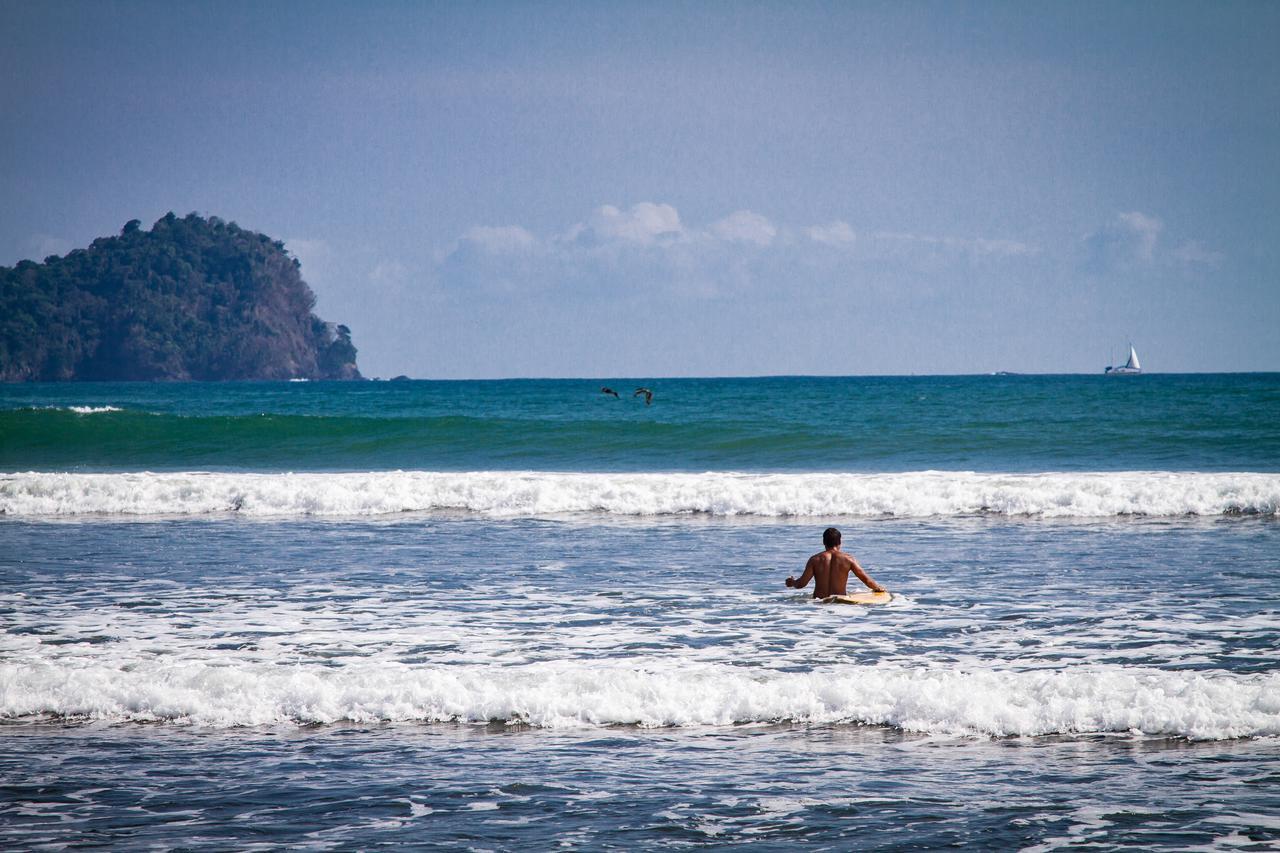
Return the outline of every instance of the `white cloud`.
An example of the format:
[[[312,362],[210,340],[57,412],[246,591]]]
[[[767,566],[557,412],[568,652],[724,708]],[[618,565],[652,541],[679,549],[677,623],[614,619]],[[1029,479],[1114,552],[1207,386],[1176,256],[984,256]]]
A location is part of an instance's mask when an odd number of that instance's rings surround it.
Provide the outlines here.
[[[814,242],[826,245],[837,246],[848,246],[856,243],[857,235],[853,228],[846,222],[837,220],[825,225],[817,225],[806,228],[804,233]]]
[[[526,251],[535,247],[538,241],[531,232],[519,226],[474,226],[463,235],[460,241],[466,241],[488,252],[497,254]]]
[[[709,228],[710,233],[723,241],[749,243],[759,246],[768,246],[774,239],[777,234],[777,228],[765,217],[747,210],[740,210],[712,224]]]
[[[827,224],[807,227],[802,231],[812,242],[844,250],[857,249],[860,256],[880,258],[893,257],[904,259],[927,256],[967,255],[972,258],[997,258],[1034,256],[1040,251],[1033,245],[1014,240],[997,238],[972,238],[887,231],[856,232],[847,222],[837,220]]]
[[[1223,260],[1222,254],[1207,247],[1197,240],[1183,240],[1174,248],[1166,248],[1167,242],[1164,238],[1165,224],[1156,216],[1138,211],[1116,213],[1112,220],[1084,238],[1084,268],[1093,273],[1156,271],[1176,266],[1187,272],[1214,266]]]
[[[607,204],[556,236],[541,239],[519,225],[471,227],[438,259],[438,281],[452,290],[502,294],[576,292],[584,299],[613,298],[625,291],[637,295],[663,292],[708,298],[758,289],[773,292],[788,275],[801,267],[816,288],[824,281],[863,281],[856,271],[858,264],[875,264],[881,278],[893,269],[930,274],[1038,254],[1037,247],[1011,239],[939,236],[887,231],[857,232],[843,220],[804,227],[778,225],[759,213],[740,209],[705,225],[687,226],[673,205],[642,201],[626,209]]]
[[[1150,262],[1154,260],[1156,244],[1163,229],[1163,223],[1157,218],[1135,211],[1118,214],[1117,219],[1120,228],[1127,230],[1129,234],[1135,241],[1135,249],[1139,258],[1146,262]]]
[[[565,240],[586,245],[598,245],[616,242],[650,245],[659,240],[681,237],[684,232],[678,213],[672,205],[647,202],[641,202],[632,206],[628,212],[611,205],[605,205],[597,209],[586,223],[579,223],[568,230]]]

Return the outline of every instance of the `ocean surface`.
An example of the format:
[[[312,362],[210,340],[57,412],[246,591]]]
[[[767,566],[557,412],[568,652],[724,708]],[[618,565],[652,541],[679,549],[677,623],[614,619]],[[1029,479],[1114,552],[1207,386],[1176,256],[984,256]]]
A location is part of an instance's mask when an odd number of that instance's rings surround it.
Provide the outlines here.
[[[759,846],[898,850],[969,844],[998,849],[1277,849],[1280,836],[1280,374],[1209,375],[560,380],[441,382],[0,385],[0,848],[366,849],[396,843],[490,850]],[[895,601],[877,608],[820,605],[781,582],[801,569],[829,524]]]

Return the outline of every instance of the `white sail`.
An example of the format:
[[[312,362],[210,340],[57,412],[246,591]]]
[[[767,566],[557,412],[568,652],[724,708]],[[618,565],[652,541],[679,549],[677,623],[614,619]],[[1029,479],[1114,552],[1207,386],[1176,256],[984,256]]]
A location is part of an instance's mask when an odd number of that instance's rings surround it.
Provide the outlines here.
[[[1128,359],[1126,363],[1120,366],[1108,366],[1104,371],[1105,374],[1112,375],[1136,375],[1142,373],[1140,362],[1135,349],[1131,343]]]

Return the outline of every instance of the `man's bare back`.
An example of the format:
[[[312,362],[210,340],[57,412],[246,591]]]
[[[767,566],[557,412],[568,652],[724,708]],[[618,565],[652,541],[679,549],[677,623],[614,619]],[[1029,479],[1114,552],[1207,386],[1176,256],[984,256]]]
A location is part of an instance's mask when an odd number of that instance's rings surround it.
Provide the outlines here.
[[[877,592],[884,592],[884,588],[868,575],[853,556],[840,550],[840,532],[830,527],[824,534],[825,550],[810,557],[800,578],[787,577],[786,586],[799,589],[806,587],[811,579],[815,580],[814,598],[826,598],[833,595],[847,595],[847,579],[851,572],[870,589]]]

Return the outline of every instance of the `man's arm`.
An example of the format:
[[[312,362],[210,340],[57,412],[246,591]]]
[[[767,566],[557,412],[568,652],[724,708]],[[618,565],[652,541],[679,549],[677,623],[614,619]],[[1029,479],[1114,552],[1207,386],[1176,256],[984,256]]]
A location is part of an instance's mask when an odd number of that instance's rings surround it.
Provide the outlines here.
[[[815,559],[811,557],[807,562],[804,570],[801,576],[798,580],[793,577],[788,577],[785,582],[786,586],[798,589],[804,588],[814,576],[815,572]]]
[[[875,592],[886,592],[884,588],[866,574],[856,559],[850,556],[853,566],[853,571],[860,581]]]

